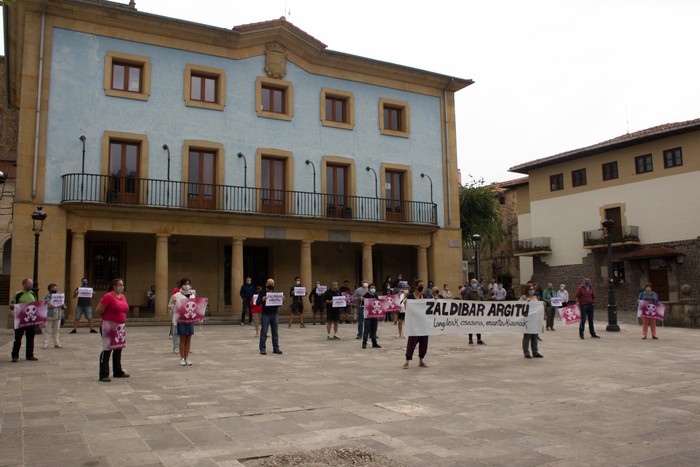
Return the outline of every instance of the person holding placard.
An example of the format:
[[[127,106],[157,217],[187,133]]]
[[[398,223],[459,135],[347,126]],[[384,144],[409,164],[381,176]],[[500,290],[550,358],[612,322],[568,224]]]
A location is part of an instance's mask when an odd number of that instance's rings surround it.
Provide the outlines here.
[[[303,314],[304,306],[303,302],[306,295],[306,289],[301,284],[301,278],[296,275],[294,283],[290,289],[291,304],[290,308],[291,308],[288,327],[291,328],[294,316],[295,315],[299,315],[300,328],[305,328],[303,320]]]
[[[403,368],[408,370],[409,366],[409,362],[413,359],[413,354],[417,345],[419,346],[419,367],[427,368],[427,364],[425,364],[424,359],[427,353],[429,338],[426,334],[425,336],[409,336],[408,339],[405,357],[406,359]],[[424,299],[423,290],[423,281],[419,280],[415,280],[412,292],[408,294],[407,299]]]
[[[70,333],[74,335],[77,331],[79,324],[80,318],[84,315],[88,321],[90,333],[97,333],[93,325],[93,313],[91,305],[91,300],[93,296],[93,289],[89,287],[87,278],[83,277],[81,280],[81,285],[74,290],[73,297],[75,300],[77,297],[77,303],[74,322],[73,329]]]
[[[555,308],[552,304],[552,299],[556,297],[556,294],[553,288],[552,282],[548,283],[546,288],[543,292],[542,298],[545,303],[546,323],[546,330],[550,331],[554,331],[554,327]]]
[[[34,356],[34,340],[37,326],[29,326],[25,327],[15,327],[14,332],[14,341],[11,353],[12,362],[17,362],[19,359],[19,354],[21,347],[21,340],[26,334],[25,349],[25,356],[27,361],[36,361],[39,359]],[[9,307],[12,312],[15,304],[36,302],[37,299],[33,291],[33,280],[29,278],[25,278],[22,282],[23,289],[15,293]]]
[[[470,279],[470,284],[466,292],[463,294],[464,300],[477,301],[482,301],[482,293],[477,280],[475,279]],[[482,339],[481,333],[477,333],[477,345],[485,345],[485,343]],[[473,334],[469,332],[468,337],[468,341],[469,345],[474,345],[473,340]]]
[[[657,294],[652,290],[653,284],[651,283],[647,283],[644,290],[640,294],[638,298],[639,301],[644,301],[655,304],[659,304],[659,299]],[[643,323],[643,327],[642,332],[643,336],[642,339],[647,339],[647,335],[648,329],[650,326],[653,341],[659,339],[656,335],[656,319],[653,317],[644,317],[643,315],[642,319]]]
[[[124,281],[120,278],[116,278],[111,281],[109,290],[101,299],[96,309],[97,314],[102,317],[100,325],[100,333],[103,337],[103,349],[100,355],[99,377],[99,381],[104,382],[110,382],[109,373],[109,361],[111,355],[113,366],[113,378],[128,378],[130,375],[124,371],[121,365],[121,361],[122,349],[125,345],[125,338],[121,338],[122,345],[118,347],[113,348],[108,344],[112,339],[112,330],[116,330],[116,333],[123,334],[127,315],[129,308],[126,297],[123,293],[124,291]]]
[[[362,349],[367,349],[367,341],[369,337],[371,339],[373,348],[381,348],[377,341],[377,337],[378,319],[375,317],[369,317],[369,316],[365,319],[365,323],[362,342]],[[363,299],[377,299],[376,288],[375,284],[370,284],[368,292],[364,295]]]
[[[194,323],[184,323],[176,322],[176,330],[179,340],[180,366],[191,366],[192,362],[189,360],[189,356],[192,336],[194,335]],[[191,280],[185,277],[179,280],[179,291],[171,296],[168,305],[169,311],[174,321],[177,319],[175,311],[176,305],[178,301],[190,298],[195,298],[195,293],[191,288]]]
[[[534,357],[535,358],[543,358],[543,355],[539,353],[538,348],[538,334],[534,333],[524,333],[522,341],[522,349],[524,354],[524,358],[530,359]],[[538,298],[536,294],[536,289],[534,285],[530,285],[528,289],[527,301],[538,301]],[[532,354],[530,353],[529,346],[532,350]]]
[[[50,336],[53,337],[54,348],[62,348],[59,341],[59,334],[61,317],[64,309],[65,309],[65,294],[58,294],[57,288],[57,284],[51,283],[48,287],[49,294],[45,295],[43,299],[47,304],[47,320],[43,340],[43,350],[48,347]]]
[[[340,291],[337,281],[333,281],[330,288],[323,294],[326,310],[326,318],[327,340],[339,340],[338,334],[341,310],[346,306],[345,300]],[[333,327],[333,334],[331,334],[331,327]]]
[[[318,314],[320,317],[320,323],[321,325],[325,324],[324,318],[325,308],[325,303],[323,295],[327,289],[326,290],[326,286],[321,285],[320,281],[317,281],[315,287],[313,287],[309,295],[309,300],[312,305],[312,325],[316,325],[316,315]]]
[[[258,302],[262,304],[262,312],[261,314],[262,326],[259,343],[259,350],[261,355],[266,355],[266,345],[268,328],[271,330],[273,350],[273,354],[283,354],[279,347],[278,328],[278,308],[282,305],[284,298],[282,293],[275,292],[275,279],[269,278],[266,282],[265,290],[261,291],[258,296]]]

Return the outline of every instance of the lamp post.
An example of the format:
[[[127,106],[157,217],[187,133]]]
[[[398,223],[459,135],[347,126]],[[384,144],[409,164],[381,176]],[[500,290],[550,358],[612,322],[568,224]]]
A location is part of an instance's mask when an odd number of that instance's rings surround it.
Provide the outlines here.
[[[608,315],[608,324],[606,328],[606,332],[619,332],[620,328],[617,322],[616,301],[614,286],[614,278],[612,268],[612,230],[615,224],[612,219],[607,218],[602,223],[602,224],[607,241],[607,256],[608,278],[608,303],[607,307]]]
[[[247,160],[245,156],[242,152],[238,152],[237,156],[240,160],[242,158],[244,162],[244,210],[247,209]]]
[[[32,230],[34,233],[35,238],[34,255],[33,280],[33,290],[37,298],[38,296],[38,292],[39,288],[38,283],[38,262],[39,240],[40,234],[43,229],[43,221],[47,218],[47,214],[42,211],[42,207],[38,206],[36,211],[31,214],[32,222]]]
[[[474,245],[474,262],[475,278],[478,282],[480,280],[479,261],[479,243],[482,237],[478,234],[471,235],[471,239]]]
[[[316,191],[316,173],[315,164],[311,161],[308,159],[304,161],[306,165],[311,165],[313,173],[313,192],[315,195]]]
[[[433,222],[436,222],[437,212],[436,206],[433,200],[433,184],[432,180],[430,176],[424,173],[421,173],[420,175],[422,179],[423,178],[427,177],[429,181],[430,185],[430,200],[432,209],[432,213],[433,217],[432,218]]]
[[[163,144],[162,148],[167,152],[167,190],[166,207],[169,207],[170,189],[170,161],[171,159],[169,147],[167,144]]]
[[[378,198],[378,187],[377,183],[378,183],[376,170],[372,168],[368,166],[367,165],[366,170],[367,172],[372,171],[374,175],[375,185],[375,198]]]
[[[86,148],[85,144],[86,140],[86,136],[82,134],[79,138],[79,139],[82,143],[82,155],[81,178],[81,199],[83,199],[84,195],[84,191],[83,186],[84,188],[85,163],[85,158]]]

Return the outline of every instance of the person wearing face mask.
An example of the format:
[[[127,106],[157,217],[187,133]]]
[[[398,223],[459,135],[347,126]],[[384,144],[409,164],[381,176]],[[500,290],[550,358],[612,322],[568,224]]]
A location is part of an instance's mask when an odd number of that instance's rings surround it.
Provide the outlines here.
[[[248,317],[248,324],[252,324],[252,316],[250,304],[250,301],[254,294],[255,288],[250,277],[246,277],[245,281],[242,285],[240,289],[239,294],[242,300],[242,310],[240,326],[245,324],[246,314]]]
[[[273,354],[283,354],[279,347],[278,328],[278,315],[279,305],[267,305],[268,294],[275,292],[275,279],[269,278],[266,282],[265,290],[261,291],[258,295],[258,303],[262,303],[262,311],[261,316],[262,326],[260,334],[259,349],[261,355],[266,355],[266,344],[268,327],[271,331],[273,350]]]
[[[548,283],[547,286],[543,292],[542,300],[545,302],[546,324],[546,330],[550,331],[554,331],[554,324],[555,308],[551,304],[551,299],[557,296],[556,295],[552,283]]]
[[[25,352],[26,360],[31,361],[36,361],[39,359],[34,356],[34,342],[37,326],[29,326],[19,328],[14,330],[14,341],[11,353],[12,362],[18,362],[20,353],[22,337],[26,335],[25,344]],[[22,282],[23,289],[15,293],[9,307],[12,312],[15,304],[36,302],[37,298],[33,291],[33,280],[29,278],[25,278]]]
[[[43,299],[47,304],[47,321],[45,327],[43,342],[43,350],[48,347],[50,336],[53,337],[54,348],[62,348],[59,341],[59,333],[61,317],[64,309],[65,309],[65,304],[57,306],[52,305],[51,302],[52,295],[58,293],[57,284],[53,283],[48,285],[48,294],[43,297]]]
[[[653,285],[651,283],[647,283],[644,290],[639,294],[638,300],[643,300],[650,303],[659,304],[659,299],[657,294],[652,289]],[[652,317],[651,318],[643,317],[643,327],[642,331],[643,335],[642,339],[647,339],[647,333],[649,326],[651,329],[652,339],[657,341],[658,337],[656,335],[656,319]]]
[[[361,339],[364,331],[364,309],[363,298],[365,294],[369,292],[369,284],[367,280],[363,280],[361,286],[356,289],[353,294],[353,299],[355,302],[357,310],[357,320],[358,328],[357,332],[356,339]]]
[[[400,309],[398,313],[397,321],[398,327],[398,334],[395,336],[398,338],[404,338],[403,331],[403,326],[405,321],[406,309],[406,301],[408,298],[411,289],[405,288],[401,293],[399,297]]]
[[[76,334],[81,316],[85,316],[88,321],[90,333],[97,333],[93,325],[93,314],[91,305],[92,293],[92,289],[89,287],[87,278],[83,277],[81,280],[81,285],[74,290],[73,297],[75,300],[77,297],[77,304],[75,314],[73,329],[70,333],[72,334]],[[81,287],[84,291],[79,298],[79,291]]]
[[[543,355],[539,353],[538,348],[538,334],[532,333],[524,333],[522,341],[522,349],[524,354],[524,358],[530,359],[534,357],[535,358],[543,358]],[[536,294],[536,290],[534,285],[529,285],[526,301],[538,301],[538,298]],[[529,346],[532,350],[532,354],[530,353]]]
[[[560,284],[559,289],[557,292],[557,297],[561,299],[562,303],[562,306],[567,306],[569,299],[569,294],[567,290],[566,289],[566,285],[564,284]]]
[[[290,291],[289,295],[291,298],[291,304],[290,308],[291,310],[288,327],[291,328],[293,321],[294,316],[297,315],[299,316],[300,328],[305,328],[303,320],[303,314],[304,306],[303,301],[305,294],[300,296],[295,295],[295,287],[302,287],[301,282],[301,278],[297,275],[294,280],[294,284],[290,287]]]
[[[107,322],[117,325],[125,323],[129,307],[124,291],[124,282],[120,277],[111,281],[109,290],[101,299],[97,307],[96,311],[102,318],[100,326],[100,331],[102,331],[102,326]],[[109,373],[109,362],[111,354],[113,366],[113,378],[128,378],[130,375],[124,371],[121,365],[122,348],[113,350],[103,350],[100,355],[99,378],[100,382],[110,382]]]
[[[179,337],[179,342],[180,366],[191,366],[192,362],[189,360],[189,356],[192,336],[194,335],[194,323],[179,323],[176,324],[176,333]],[[175,310],[176,303],[180,300],[191,298],[196,298],[194,292],[191,287],[191,281],[187,277],[180,279],[178,292],[172,295],[169,300],[168,307],[169,313],[172,318]]]
[[[340,321],[346,324],[352,324],[348,318],[352,316],[352,307],[349,303],[345,308],[341,309],[341,314]],[[352,292],[349,286],[349,281],[346,279],[340,287],[340,293],[344,295],[351,294]]]
[[[381,348],[377,341],[378,318],[370,318],[368,317],[365,321],[365,325],[363,335],[362,348],[365,349],[367,348],[367,341],[369,337],[371,339],[373,348]],[[374,299],[378,298],[376,291],[376,288],[374,284],[370,284],[368,292],[364,295],[363,299]]]
[[[406,358],[403,368],[408,370],[409,364],[413,357],[413,354],[417,345],[419,346],[419,367],[427,368],[427,364],[425,364],[424,359],[427,353],[429,338],[426,334],[425,336],[408,336],[405,358]],[[423,291],[424,287],[423,281],[419,280],[414,281],[413,291],[407,295],[407,300],[416,299],[424,299]]]
[[[584,339],[585,324],[587,319],[588,321],[591,338],[599,338],[594,329],[594,314],[595,294],[589,278],[585,278],[583,284],[578,287],[576,295],[575,294],[576,303],[579,307],[581,311],[581,319],[579,327],[579,331],[580,339]]]
[[[321,325],[325,324],[324,318],[325,308],[325,302],[323,297],[323,293],[318,292],[317,288],[321,286],[320,281],[317,281],[315,286],[312,289],[309,295],[309,300],[312,305],[312,325],[316,325],[316,317],[318,313]]]
[[[327,340],[340,340],[337,334],[339,329],[340,315],[341,307],[333,307],[333,297],[341,296],[340,288],[339,288],[337,280],[331,283],[331,287],[324,293],[323,297],[326,309],[326,318]],[[333,327],[333,333],[331,336],[331,327]]]
[[[471,279],[468,289],[464,294],[464,299],[474,301],[482,301],[482,295],[479,289],[479,282],[475,279]],[[480,345],[485,345],[485,344],[480,333],[477,333],[477,344]],[[468,341],[469,345],[474,345],[473,340],[473,334],[470,333],[468,336]]]

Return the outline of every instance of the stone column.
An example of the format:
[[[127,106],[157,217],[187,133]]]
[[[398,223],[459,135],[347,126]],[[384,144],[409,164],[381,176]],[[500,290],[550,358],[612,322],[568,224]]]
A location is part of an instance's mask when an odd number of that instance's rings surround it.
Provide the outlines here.
[[[416,246],[417,250],[417,278],[424,281],[426,288],[428,284],[428,278],[427,255],[427,246],[421,245]]]
[[[239,292],[240,288],[243,284],[244,280],[243,273],[243,243],[245,239],[244,237],[233,237],[232,242],[231,276],[231,304],[232,316],[234,319],[239,318],[242,312],[242,301]]]
[[[313,282],[312,271],[311,246],[313,242],[312,241],[302,240],[300,244],[300,275],[303,286],[307,288],[307,294],[311,290]]]
[[[65,289],[66,297],[70,302],[69,312],[71,320],[75,318],[75,311],[77,303],[77,298],[73,300],[73,292],[76,287],[80,286],[80,279],[86,274],[85,267],[85,231],[72,231],[71,240],[71,247],[70,268],[69,277],[70,283],[65,285]],[[66,316],[66,321],[69,321],[69,316]]]
[[[374,282],[373,277],[372,251],[374,243],[363,243],[362,248],[362,280],[366,280],[370,283]]]
[[[168,255],[168,241],[171,234],[163,233],[156,233],[155,279],[156,294],[155,307],[155,317],[167,319],[168,315],[167,307],[170,295],[168,271],[169,266]]]

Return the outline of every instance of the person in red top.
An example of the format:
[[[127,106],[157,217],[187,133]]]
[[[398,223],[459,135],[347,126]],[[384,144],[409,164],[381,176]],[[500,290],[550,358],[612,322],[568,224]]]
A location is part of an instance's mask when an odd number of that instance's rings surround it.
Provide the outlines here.
[[[109,290],[101,299],[96,310],[97,315],[103,317],[100,326],[100,334],[102,334],[102,325],[105,321],[109,321],[120,324],[125,323],[127,314],[129,307],[125,295],[123,295],[124,287],[124,282],[120,277],[111,281]],[[113,377],[118,378],[128,378],[130,375],[123,370],[121,364],[121,357],[122,349],[117,349],[113,350],[103,350],[100,355],[99,381],[106,382],[112,381],[109,377],[109,361],[110,355],[112,356],[113,370]]]
[[[594,291],[589,278],[585,277],[583,285],[580,285],[575,296],[576,304],[580,307],[581,313],[581,318],[579,330],[580,339],[584,339],[585,322],[588,321],[591,338],[599,338],[594,329],[594,310],[595,298]]]

